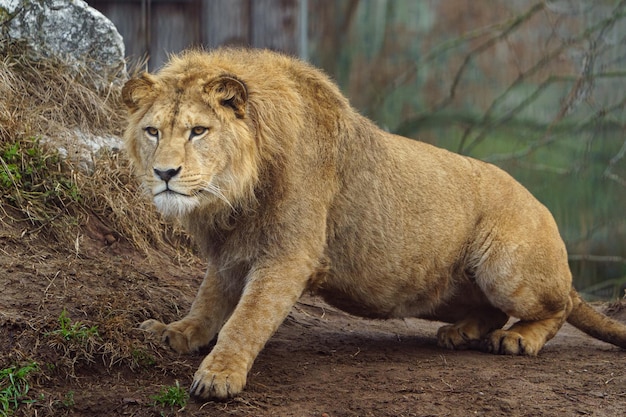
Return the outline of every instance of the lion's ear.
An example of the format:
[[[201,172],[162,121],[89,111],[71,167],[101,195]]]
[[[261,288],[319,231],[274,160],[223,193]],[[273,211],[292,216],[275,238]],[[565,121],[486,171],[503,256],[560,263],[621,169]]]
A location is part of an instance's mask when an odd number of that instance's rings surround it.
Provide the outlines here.
[[[126,82],[122,90],[122,97],[123,101],[131,113],[134,113],[140,106],[142,101],[148,98],[153,94],[155,81],[153,76],[148,73],[143,73],[137,78],[133,78]]]
[[[206,84],[204,88],[205,93],[214,94],[217,98],[220,104],[225,107],[231,108],[237,118],[244,118],[245,116],[248,97],[247,89],[244,83],[235,77],[230,75],[225,75],[211,81]]]

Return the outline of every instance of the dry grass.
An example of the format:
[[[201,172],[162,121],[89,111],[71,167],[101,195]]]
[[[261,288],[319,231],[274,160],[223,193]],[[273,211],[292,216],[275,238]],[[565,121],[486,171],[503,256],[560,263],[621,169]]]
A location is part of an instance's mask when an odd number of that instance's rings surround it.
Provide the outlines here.
[[[3,58],[0,67],[0,94],[2,98],[0,105],[0,138],[21,137],[36,134],[61,134],[76,128],[89,132],[102,132],[121,133],[123,122],[120,111],[119,86],[111,86],[103,91],[95,91],[92,81],[97,75],[88,73],[86,68],[81,78],[76,78],[65,64],[52,60],[30,61],[18,46],[5,43],[0,46]]]
[[[77,381],[97,368],[133,373],[146,367],[166,372],[156,359],[162,353],[136,327],[144,318],[165,316],[169,321],[178,316],[178,305],[171,300],[190,297],[188,285],[171,281],[163,282],[158,274],[135,270],[135,261],[160,271],[176,257],[185,264],[192,260],[188,238],[178,229],[164,222],[141,192],[123,153],[115,150],[102,151],[94,154],[87,170],[68,151],[69,158],[62,157],[57,148],[76,140],[77,132],[98,136],[121,135],[126,111],[121,107],[121,81],[104,89],[93,88],[97,75],[86,72],[77,78],[60,62],[48,61],[30,62],[16,45],[3,44],[0,39],[0,258],[13,268],[4,275],[1,288],[12,288],[1,301],[6,304],[0,312],[0,339],[8,341],[0,353],[0,368],[11,369],[24,363],[38,363],[40,370],[30,377],[36,382],[28,403],[20,404],[20,415],[57,415],[65,410],[63,393],[57,389],[69,380]],[[104,241],[119,246],[103,249]],[[17,287],[30,296],[24,299]]]
[[[178,231],[164,224],[151,206],[143,199],[131,174],[131,170],[123,156],[115,152],[103,152],[93,158],[93,171],[88,173],[78,168],[78,162],[60,158],[58,151],[50,145],[76,136],[76,131],[97,135],[121,135],[125,120],[120,98],[121,82],[98,91],[93,81],[98,75],[84,70],[79,78],[62,63],[49,60],[36,62],[29,61],[16,45],[0,44],[0,55],[4,57],[0,62],[0,177],[1,217],[13,223],[22,223],[28,233],[47,233],[66,247],[72,247],[84,223],[95,216],[102,223],[115,232],[116,238],[128,241],[147,253],[152,246],[161,248],[169,242],[177,245],[186,238]]]

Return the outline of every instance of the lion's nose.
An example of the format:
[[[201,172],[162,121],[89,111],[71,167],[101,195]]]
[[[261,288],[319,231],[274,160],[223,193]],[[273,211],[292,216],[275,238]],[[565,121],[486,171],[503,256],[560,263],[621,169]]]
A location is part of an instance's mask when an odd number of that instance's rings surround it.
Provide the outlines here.
[[[167,182],[180,173],[182,166],[180,166],[176,169],[172,168],[165,170],[163,170],[155,168],[153,170],[156,176],[158,177],[165,182]]]

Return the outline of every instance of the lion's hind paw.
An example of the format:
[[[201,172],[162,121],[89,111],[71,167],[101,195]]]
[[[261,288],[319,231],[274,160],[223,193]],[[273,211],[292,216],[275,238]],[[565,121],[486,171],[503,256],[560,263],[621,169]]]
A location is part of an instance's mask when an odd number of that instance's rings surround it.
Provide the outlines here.
[[[489,335],[485,342],[484,350],[490,353],[505,355],[521,355],[536,356],[541,347],[538,348],[534,346],[518,332],[507,330],[496,330]]]
[[[462,322],[462,323],[441,326],[437,332],[438,346],[453,350],[480,349],[483,342],[483,336],[477,327],[471,323]]]
[[[438,346],[449,349],[454,350],[458,350],[467,349],[469,346],[469,338],[462,330],[457,327],[453,325],[447,325],[440,327],[437,333]]]

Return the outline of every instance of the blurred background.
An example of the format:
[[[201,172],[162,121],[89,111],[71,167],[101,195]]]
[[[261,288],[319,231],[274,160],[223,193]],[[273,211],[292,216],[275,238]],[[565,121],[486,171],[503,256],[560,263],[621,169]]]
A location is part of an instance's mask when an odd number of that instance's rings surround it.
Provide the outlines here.
[[[622,297],[626,282],[626,0],[551,0],[220,0],[96,0],[87,2],[111,19],[125,39],[126,52],[131,62],[147,58],[150,71],[157,70],[170,54],[192,46],[238,45],[272,49],[295,55],[324,69],[338,84],[356,108],[386,130],[426,142],[499,165],[514,176],[553,212],[568,247],[576,287],[589,299]]]

